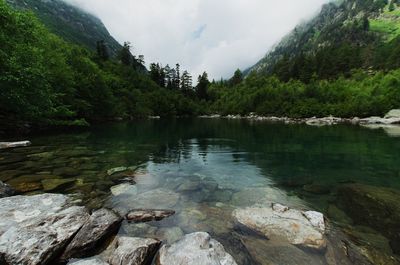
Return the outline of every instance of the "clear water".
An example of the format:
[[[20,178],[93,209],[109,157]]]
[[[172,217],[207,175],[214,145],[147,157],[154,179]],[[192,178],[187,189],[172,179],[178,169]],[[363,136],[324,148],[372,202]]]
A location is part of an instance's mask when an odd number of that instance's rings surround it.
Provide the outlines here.
[[[70,180],[50,191],[75,194],[90,208],[109,206],[124,212],[131,209],[146,208],[158,209],[163,208],[177,210],[175,215],[162,221],[143,224],[123,224],[120,233],[136,236],[156,237],[170,243],[184,234],[196,231],[206,231],[221,242],[240,264],[328,264],[324,253],[317,253],[298,248],[282,242],[270,241],[237,228],[231,214],[234,209],[260,203],[274,201],[301,209],[313,209],[323,212],[331,218],[334,229],[350,228],[357,232],[359,228],[343,223],[343,216],[339,219],[328,211],[335,203],[335,188],[344,183],[358,183],[400,189],[400,138],[392,137],[382,130],[372,130],[355,126],[314,127],[302,125],[291,125],[222,120],[183,119],[179,120],[160,120],[102,125],[85,132],[32,136],[32,147],[0,151],[0,179],[19,189],[24,195],[44,192],[46,180],[58,178]],[[120,166],[133,168],[120,175],[108,176],[107,170]],[[135,184],[116,187],[126,177],[135,179]],[[384,240],[380,234],[368,229],[368,235]],[[375,242],[363,242],[373,246]]]

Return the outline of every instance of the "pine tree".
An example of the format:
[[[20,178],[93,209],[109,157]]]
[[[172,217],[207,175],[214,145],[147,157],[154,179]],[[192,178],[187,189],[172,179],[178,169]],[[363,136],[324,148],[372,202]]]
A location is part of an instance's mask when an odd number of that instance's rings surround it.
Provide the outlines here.
[[[241,69],[237,69],[234,74],[234,75],[230,80],[230,84],[233,86],[240,84],[243,80],[243,75],[241,71],[239,70]]]
[[[174,83],[174,87],[176,90],[180,90],[179,89],[181,85],[180,69],[180,65],[178,64],[176,64],[175,73]]]
[[[210,83],[208,79],[208,75],[205,71],[202,75],[199,75],[198,79],[198,83],[196,87],[196,93],[197,97],[201,100],[208,100],[208,87]]]
[[[132,64],[132,55],[130,51],[131,47],[131,44],[129,42],[125,42],[122,48],[119,53],[119,58],[120,60],[123,64],[128,66]]]
[[[109,55],[107,47],[104,41],[105,40],[100,40],[102,41],[98,41],[96,46],[97,50],[97,54],[99,58],[105,61],[109,59]]]

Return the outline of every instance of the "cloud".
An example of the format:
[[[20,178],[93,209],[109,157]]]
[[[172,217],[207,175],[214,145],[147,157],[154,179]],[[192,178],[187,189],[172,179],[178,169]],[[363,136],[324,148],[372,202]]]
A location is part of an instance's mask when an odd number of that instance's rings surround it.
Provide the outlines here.
[[[255,63],[264,56],[269,49],[300,22],[316,13],[327,0],[64,0],[100,17],[112,35],[120,42],[129,41],[134,45],[133,54],[144,54],[147,63],[156,62],[173,65],[179,62],[183,68],[196,75],[206,70],[212,78],[230,77],[236,68],[245,69]]]

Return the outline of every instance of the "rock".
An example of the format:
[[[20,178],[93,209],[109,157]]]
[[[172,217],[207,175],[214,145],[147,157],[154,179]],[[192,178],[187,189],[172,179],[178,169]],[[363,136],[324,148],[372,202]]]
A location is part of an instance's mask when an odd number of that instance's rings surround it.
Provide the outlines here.
[[[153,239],[137,238],[121,236],[118,236],[111,244],[106,251],[107,252],[112,254],[107,255],[107,260],[110,265],[143,265],[150,264],[159,248],[161,242],[157,240]]]
[[[70,179],[45,179],[41,181],[43,189],[46,192],[57,191],[55,190],[63,189],[67,187],[72,186],[75,182],[77,180],[73,179],[69,178]]]
[[[161,240],[164,242],[170,244],[174,243],[184,237],[184,234],[181,228],[177,227],[171,227],[167,228],[160,228],[157,232],[156,234],[157,238],[163,239]]]
[[[338,199],[341,206],[345,211],[353,220],[356,224],[370,226],[384,235],[390,240],[390,244],[393,250],[396,254],[400,254],[400,202],[400,192],[394,189],[357,184],[347,184],[338,188]]]
[[[111,175],[122,172],[128,170],[128,167],[117,167],[115,168],[114,168],[107,170],[107,175],[111,176]]]
[[[396,118],[400,118],[400,109],[396,109],[389,111],[385,116],[384,118],[387,119]]]
[[[365,125],[380,124],[384,124],[388,125],[393,124],[398,124],[400,123],[400,119],[399,117],[395,118],[389,118],[373,117],[370,117],[362,119],[361,118],[360,123],[361,125]]]
[[[343,119],[331,116],[327,117],[319,118],[310,118],[305,120],[305,122],[307,125],[314,126],[320,126],[331,125],[335,125],[343,122]]]
[[[197,233],[189,234],[177,242],[171,245],[164,245],[159,252],[157,257],[156,264],[159,265],[185,264],[198,265],[209,265],[213,264],[233,265],[237,264],[231,255],[227,253],[222,245],[217,241],[211,238],[209,233],[199,232]]]
[[[172,208],[177,204],[180,197],[177,193],[168,190],[162,189],[155,189],[136,195],[132,195],[123,193],[119,196],[111,197],[111,204],[112,208],[116,210],[121,216],[125,216],[132,208],[133,205],[139,209],[152,209],[163,208],[167,209]]]
[[[243,237],[242,241],[244,245],[251,255],[256,261],[258,265],[278,265],[282,264],[287,265],[316,265],[325,264],[321,258],[321,257],[307,253],[293,245],[280,243],[276,244],[272,244],[268,241],[264,239],[255,238],[249,237]]]
[[[34,191],[41,190],[42,188],[42,187],[41,183],[35,182],[28,182],[26,183],[21,183],[13,184],[12,186],[16,191],[20,193],[24,193]]]
[[[292,244],[319,250],[322,250],[326,248],[325,227],[322,214],[315,212],[304,212],[293,209],[286,208],[280,205],[273,204],[269,207],[265,207],[255,206],[243,209],[238,209],[233,212],[234,218],[241,224],[264,235],[271,240],[277,238],[284,239]]]
[[[175,214],[175,211],[171,210],[160,210],[142,209],[138,209],[136,210],[132,210],[126,215],[126,219],[129,221],[136,222],[136,223],[143,222],[155,221],[159,221]]]
[[[0,142],[0,149],[14,148],[19,147],[25,147],[31,145],[31,142],[29,141],[20,141],[18,142]]]
[[[375,130],[378,129],[382,129],[388,136],[393,137],[400,137],[400,125],[396,124],[397,125],[387,124],[368,124],[362,126],[364,127]]]
[[[6,264],[16,265],[23,264],[35,265],[38,264],[45,265],[52,261],[79,230],[87,220],[90,217],[84,207],[73,206],[70,197],[64,195],[52,194],[42,194],[44,195],[26,196],[17,196],[0,199],[0,257],[2,254]]]
[[[136,195],[137,193],[137,187],[133,185],[127,183],[123,183],[118,185],[110,187],[111,193],[115,196],[117,196],[123,194],[127,194]]]
[[[10,185],[3,183],[1,180],[0,182],[0,198],[2,198],[12,196],[15,194],[15,190],[9,186]]]
[[[110,236],[118,230],[122,221],[122,218],[113,212],[107,209],[101,209],[92,213],[92,214],[67,247],[62,256],[62,260],[67,260],[71,258],[77,258],[88,257],[93,251],[97,247],[103,243]]]
[[[70,261],[67,265],[110,265],[110,264],[104,261],[99,257],[95,257],[91,258],[78,260],[74,260]]]
[[[133,223],[123,222],[119,232],[120,236],[121,235],[136,237],[154,237],[157,231],[157,228],[146,223]]]

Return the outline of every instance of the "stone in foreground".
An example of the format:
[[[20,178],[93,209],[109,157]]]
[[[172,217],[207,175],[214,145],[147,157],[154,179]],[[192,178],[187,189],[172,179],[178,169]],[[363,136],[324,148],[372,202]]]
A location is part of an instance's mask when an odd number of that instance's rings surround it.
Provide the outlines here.
[[[269,239],[273,239],[277,238],[285,240],[292,244],[319,250],[323,250],[326,248],[325,227],[324,218],[321,213],[310,211],[305,212],[293,209],[277,204],[273,204],[269,207],[255,206],[243,209],[238,209],[233,212],[233,215],[238,222],[243,225],[264,235]]]
[[[171,210],[162,210],[142,209],[136,209],[138,210],[133,210],[129,212],[126,216],[126,220],[137,223],[142,222],[159,221],[163,219],[171,216],[175,214],[175,211]]]
[[[17,196],[0,199],[0,256],[5,264],[14,265],[44,265],[48,264],[59,255],[61,251],[88,219],[89,215],[86,211],[84,207],[73,206],[68,196],[53,194],[42,194],[44,195],[26,196]]]
[[[124,236],[119,236],[113,241],[106,252],[112,250],[108,256],[107,260],[110,265],[143,265],[150,264],[159,248],[161,242],[155,239],[141,238],[128,237]]]
[[[25,147],[31,145],[31,142],[29,141],[20,141],[18,142],[0,142],[0,149],[14,148],[19,147]]]
[[[97,257],[93,257],[93,258],[84,259],[80,260],[74,260],[70,261],[67,265],[108,265],[110,264],[106,262],[101,259],[102,258]]]
[[[118,230],[123,219],[112,211],[107,209],[101,209],[92,213],[92,214],[88,220],[79,231],[71,242],[68,246],[63,255],[61,259],[63,260],[67,260],[71,258],[76,258],[87,257],[100,245],[110,236]]]
[[[237,264],[231,255],[227,253],[222,245],[217,241],[211,238],[209,233],[199,232],[197,233],[189,234],[177,242],[169,246],[164,245],[159,252],[156,262],[157,265],[176,265],[180,264],[201,265],[237,265]]]

